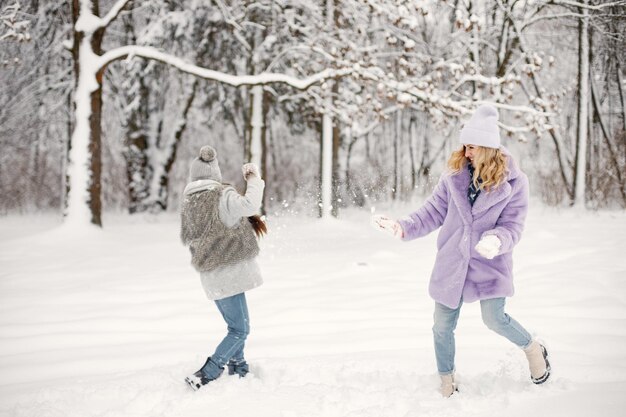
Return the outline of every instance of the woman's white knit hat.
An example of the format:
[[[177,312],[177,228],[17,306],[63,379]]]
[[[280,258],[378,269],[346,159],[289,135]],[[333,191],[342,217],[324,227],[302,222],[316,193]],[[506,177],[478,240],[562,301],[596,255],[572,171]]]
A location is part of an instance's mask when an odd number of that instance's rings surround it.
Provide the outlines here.
[[[493,106],[484,104],[478,107],[469,120],[460,131],[460,142],[463,144],[476,145],[489,148],[500,148],[500,139],[499,128],[497,123],[498,119],[498,110]]]

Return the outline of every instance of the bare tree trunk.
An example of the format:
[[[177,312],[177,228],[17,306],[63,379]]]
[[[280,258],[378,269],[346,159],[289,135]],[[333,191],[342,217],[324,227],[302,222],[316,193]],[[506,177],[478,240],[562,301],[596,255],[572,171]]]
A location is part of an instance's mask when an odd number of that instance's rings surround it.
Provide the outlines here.
[[[325,138],[329,135],[325,133],[325,128],[326,124],[324,119],[324,115],[322,115],[321,120],[317,123],[317,127],[319,140],[319,184],[318,188],[319,192],[319,201],[318,205],[319,209],[319,217],[322,218],[326,215],[324,214],[325,208],[324,204],[325,196],[324,186],[325,182],[324,180],[326,176],[325,169],[324,156],[325,148],[328,148],[328,146],[324,144]],[[325,197],[329,198],[328,196]]]
[[[340,193],[340,181],[339,158],[339,153],[341,142],[341,138],[339,122],[338,120],[333,124],[332,133],[332,176],[331,174],[332,192],[331,202],[332,208],[331,213],[333,217],[338,217],[339,213]],[[339,87],[339,80],[335,80],[332,90],[335,97],[338,93]]]
[[[469,55],[470,59],[474,64],[477,71],[480,71],[480,45],[479,47],[480,39],[478,25],[472,22],[471,34],[472,32],[471,40],[471,44],[469,50]],[[471,17],[473,11],[474,5],[471,0],[468,4],[468,11]],[[478,91],[477,85],[475,81],[471,81],[473,94],[476,94]]]
[[[401,120],[401,111],[397,111],[395,115],[394,131],[393,148],[394,155],[393,160],[394,160],[393,167],[393,175],[392,198],[394,200],[396,200],[398,196],[399,180],[399,152],[401,128],[402,121]]]
[[[353,203],[362,208],[365,203],[365,199],[362,192],[356,189],[356,185],[352,181],[352,177],[350,164],[351,160],[352,153],[354,146],[357,142],[360,137],[356,136],[352,137],[347,138],[349,142],[347,152],[346,158],[345,173],[346,188],[347,192],[353,198]]]
[[[408,130],[408,147],[410,160],[411,178],[411,189],[415,191],[417,173],[416,168],[414,150],[413,148],[414,126],[416,123],[416,118],[415,113],[412,112],[410,116]]]
[[[88,148],[89,157],[88,168],[87,205],[91,216],[90,223],[102,227],[101,214],[102,210],[101,195],[101,122],[102,100],[102,80],[103,68],[96,74],[97,89],[90,94],[90,104],[91,110],[88,121],[90,133]],[[80,61],[82,45],[85,34],[75,30],[72,51],[75,80],[75,85],[78,86],[81,75]],[[102,41],[105,29],[101,28],[92,34],[90,47],[92,52],[97,55],[102,54]],[[74,26],[78,20],[81,5],[79,0],[72,0],[72,15]],[[99,16],[99,7],[98,0],[93,0],[91,3],[93,16]],[[72,189],[71,192],[78,194],[78,190]]]
[[[322,208],[321,217],[325,217],[332,212],[332,192],[333,152],[333,122],[329,107],[326,112],[322,115],[320,151],[321,175],[320,179],[321,181],[321,206]],[[328,107],[330,105],[332,98],[327,99]]]
[[[281,142],[277,140],[277,136],[270,119],[267,123],[267,139],[268,145],[267,154],[270,159],[271,163],[268,163],[268,171],[266,175],[268,180],[273,181],[274,178],[279,178],[278,172],[280,172],[278,167],[279,161],[282,161],[281,150],[280,151]],[[274,191],[276,194],[277,201],[284,201],[284,192],[283,187],[279,186]],[[264,202],[265,200],[265,192],[264,194]],[[263,207],[265,207],[265,203],[263,203]]]
[[[253,126],[252,125],[252,117],[254,104],[250,92],[253,87],[239,89],[241,90],[242,99],[245,95],[248,101],[248,108],[246,109],[244,104],[243,114],[244,128],[243,148],[244,158],[245,161],[250,161],[252,157],[252,151],[251,147]],[[242,102],[246,104],[246,99],[243,99]]]
[[[336,208],[333,204],[333,193],[334,183],[333,179],[334,165],[336,160],[333,155],[333,151],[336,145],[335,131],[332,114],[333,96],[337,82],[333,83],[332,90],[327,92],[326,103],[326,109],[322,117],[321,159],[321,174],[320,178],[321,182],[321,217],[325,217],[329,214],[336,215]],[[336,27],[335,14],[335,0],[326,0],[326,24],[328,31]]]
[[[586,176],[587,160],[588,128],[588,119],[589,97],[588,89],[589,81],[589,31],[588,12],[587,8],[582,7],[580,12],[583,16],[579,21],[579,82],[578,125],[574,187],[574,197],[573,206],[585,207]],[[582,4],[586,5],[589,0],[581,0]]]
[[[271,133],[268,121],[268,115],[270,108],[270,94],[264,90],[263,96],[262,113],[262,123],[263,125],[261,139],[261,163],[260,168],[263,178],[267,178],[268,174],[268,156],[270,145],[269,135]],[[263,193],[263,196],[261,208],[261,214],[266,214],[266,193]]]
[[[429,139],[426,133],[429,128],[429,120],[427,117],[425,123],[426,125],[424,130],[423,141],[423,146],[422,157],[420,162],[420,166],[418,172],[423,178],[427,179],[430,174],[430,169],[431,165],[435,158],[431,159],[430,155],[431,151],[431,147]]]
[[[593,77],[590,77],[590,84],[593,107],[597,119],[608,149],[611,161],[615,169],[623,205],[626,206],[626,192],[624,188],[624,181],[622,169],[619,165],[616,152],[611,141],[610,134],[600,111],[600,105],[593,79]]]
[[[68,207],[68,197],[70,184],[68,166],[71,143],[72,132],[74,128],[71,115],[75,112],[72,111],[73,106],[72,97],[72,93],[69,93],[66,98],[67,102],[68,115],[66,123],[67,135],[64,141],[63,157],[61,163],[61,173],[62,171],[61,182],[62,197],[61,206],[62,212],[65,213]]]
[[[620,62],[617,60],[616,67],[618,87],[622,110],[623,131],[626,132],[626,94],[624,91],[624,82],[622,79]]]
[[[70,156],[72,148],[72,136],[75,126],[72,126],[72,120],[68,121],[69,136],[66,148],[66,162],[64,165],[65,171],[65,185],[64,183],[65,199],[64,208],[66,209],[71,206],[69,199],[71,188],[71,179],[69,175],[69,170]],[[71,53],[75,84],[74,85],[74,90],[78,87],[80,72],[80,47],[84,34],[74,30],[73,32],[74,38]],[[72,15],[72,24],[75,26],[79,16],[80,6],[80,0],[72,0],[72,5],[71,9]],[[70,104],[71,113],[76,115],[76,104],[72,97],[68,97]]]
[[[101,125],[102,103],[102,78],[104,70],[102,68],[97,75],[98,89],[91,94],[91,107],[92,111],[90,116],[91,138],[89,146],[90,162],[89,206],[92,215],[91,222],[98,226],[102,227],[102,201],[101,196],[102,152]],[[101,45],[102,37],[94,35],[94,42],[98,42],[94,45],[94,50],[98,56],[101,52]]]
[[[249,157],[247,160],[259,166],[262,166],[263,151],[262,138],[264,126],[263,108],[264,106],[264,93],[263,86],[258,85],[251,88],[251,104],[250,125],[251,129],[249,149]]]

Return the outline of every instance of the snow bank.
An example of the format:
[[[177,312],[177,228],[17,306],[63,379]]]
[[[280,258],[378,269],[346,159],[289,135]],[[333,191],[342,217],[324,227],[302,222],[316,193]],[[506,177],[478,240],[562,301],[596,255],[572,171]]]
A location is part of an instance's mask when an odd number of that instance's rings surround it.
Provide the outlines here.
[[[268,416],[301,417],[518,416],[539,415],[562,416],[621,416],[626,405],[626,279],[626,214],[561,212],[538,208],[531,211],[526,232],[515,254],[516,296],[508,300],[508,312],[548,344],[554,375],[543,387],[531,384],[523,353],[482,325],[478,303],[464,305],[457,333],[457,366],[461,392],[448,400],[440,398],[431,335],[433,302],[427,297],[427,281],[435,256],[435,234],[407,244],[370,229],[368,212],[349,212],[342,221],[290,217],[270,218],[270,235],[263,240],[261,262],[266,284],[248,294],[252,331],[246,349],[253,377],[244,379],[224,377],[198,392],[189,391],[182,379],[198,368],[226,331],[215,307],[205,299],[196,273],[190,268],[188,251],[179,244],[177,217],[106,219],[106,230],[77,232],[55,227],[54,219],[0,218],[0,416],[150,416]],[[391,210],[393,215],[405,215],[410,208]]]

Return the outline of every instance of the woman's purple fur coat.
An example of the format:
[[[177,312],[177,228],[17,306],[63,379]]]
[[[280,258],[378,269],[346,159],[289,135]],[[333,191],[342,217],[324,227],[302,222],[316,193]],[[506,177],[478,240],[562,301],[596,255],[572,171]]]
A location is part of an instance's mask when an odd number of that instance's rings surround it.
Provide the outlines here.
[[[463,169],[457,174],[443,174],[432,194],[422,207],[408,217],[399,221],[404,233],[403,240],[410,240],[424,236],[440,227],[437,243],[438,251],[429,286],[429,293],[435,301],[451,308],[458,307],[461,299],[465,302],[501,297],[512,296],[514,292],[512,270],[512,250],[521,237],[528,206],[528,178],[516,165],[508,152],[502,149],[507,157],[507,165],[508,177],[506,182],[489,192],[482,190],[472,207],[467,195],[470,178],[469,169]],[[482,236],[494,234],[502,241],[499,254],[491,260],[482,257],[474,248]]]

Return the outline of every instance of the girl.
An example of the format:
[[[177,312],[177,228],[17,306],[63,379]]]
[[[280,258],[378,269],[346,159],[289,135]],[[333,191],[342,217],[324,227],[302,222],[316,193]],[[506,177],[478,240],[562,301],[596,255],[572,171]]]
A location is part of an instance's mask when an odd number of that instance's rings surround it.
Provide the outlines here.
[[[200,149],[200,156],[192,161],[190,172],[190,181],[184,190],[181,214],[181,239],[184,245],[189,246],[192,257],[192,264],[200,274],[203,288],[209,300],[214,300],[227,325],[228,333],[202,367],[185,380],[193,390],[197,390],[222,374],[224,365],[228,365],[228,374],[243,377],[248,373],[248,365],[244,357],[244,345],[249,332],[249,319],[245,292],[262,285],[262,277],[255,259],[259,252],[257,238],[267,231],[265,224],[256,214],[260,208],[265,184],[260,177],[258,167],[253,164],[246,164],[241,168],[248,187],[243,197],[232,187],[223,184],[215,149],[205,146]]]
[[[443,174],[431,196],[422,207],[404,219],[395,221],[385,216],[374,216],[372,220],[375,227],[404,240],[410,240],[424,236],[440,227],[437,243],[438,251],[428,290],[435,303],[433,334],[437,366],[441,379],[441,394],[447,398],[457,390],[454,375],[455,340],[454,334],[462,303],[480,300],[482,317],[488,328],[503,336],[524,350],[529,363],[531,378],[534,383],[541,384],[548,379],[550,372],[546,349],[540,344],[516,321],[504,311],[506,297],[513,296],[512,251],[521,237],[528,206],[528,181],[526,176],[516,165],[507,150],[500,145],[497,110],[493,106],[483,105],[478,108],[460,133],[461,148],[453,152],[448,162],[449,172]]]

